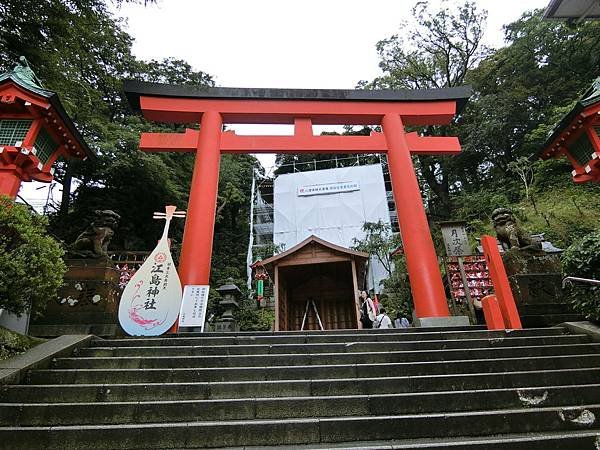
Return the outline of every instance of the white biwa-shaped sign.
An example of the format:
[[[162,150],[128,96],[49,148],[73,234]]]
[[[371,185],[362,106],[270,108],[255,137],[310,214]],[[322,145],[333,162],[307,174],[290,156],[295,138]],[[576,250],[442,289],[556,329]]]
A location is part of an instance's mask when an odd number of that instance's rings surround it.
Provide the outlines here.
[[[171,255],[167,238],[170,222],[173,217],[185,217],[185,211],[175,212],[176,206],[165,206],[166,213],[155,213],[153,218],[166,220],[162,236],[156,247],[128,283],[121,297],[119,308],[119,322],[125,332],[133,336],[156,336],[165,333],[176,321],[179,313],[182,296],[181,284]]]

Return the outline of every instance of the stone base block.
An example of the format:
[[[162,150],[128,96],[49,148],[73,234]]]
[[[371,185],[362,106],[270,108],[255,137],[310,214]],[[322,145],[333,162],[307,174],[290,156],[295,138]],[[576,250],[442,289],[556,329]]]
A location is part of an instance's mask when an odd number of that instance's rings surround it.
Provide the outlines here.
[[[64,284],[59,293],[59,297],[48,302],[44,316],[32,320],[30,332],[34,334],[48,336],[55,336],[68,333],[88,333],[106,336],[111,335],[118,331],[118,304],[120,292],[119,285],[119,273],[114,264],[108,259],[70,259],[65,261],[67,265],[68,270],[64,277]]]
[[[563,303],[563,295],[561,286],[562,278],[560,273],[531,273],[527,274],[517,274],[509,276],[509,281],[517,306],[539,304],[558,304]]]
[[[470,322],[468,316],[451,316],[447,317],[436,317],[416,318],[414,321],[414,327],[460,327],[469,326]]]

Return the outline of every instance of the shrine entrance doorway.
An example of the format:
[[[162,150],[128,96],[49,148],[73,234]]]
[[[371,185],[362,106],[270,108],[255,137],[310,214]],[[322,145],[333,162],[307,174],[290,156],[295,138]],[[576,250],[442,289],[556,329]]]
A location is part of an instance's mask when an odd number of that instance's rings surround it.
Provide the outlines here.
[[[183,133],[142,133],[139,149],[150,152],[176,151],[196,153],[180,260],[179,270],[182,286],[209,284],[221,153],[356,153],[386,153],[411,286],[416,316],[420,318],[450,316],[436,254],[411,156],[415,154],[436,155],[460,153],[460,144],[456,137],[424,137],[415,132],[406,132],[405,127],[448,124],[463,107],[472,91],[467,87],[398,91],[212,88],[193,86],[179,86],[125,80],[124,87],[130,104],[148,119],[160,122],[200,124],[200,130],[188,129]],[[225,124],[293,124],[295,133],[290,136],[242,136],[222,129]],[[372,132],[370,136],[314,136],[312,125],[373,125],[381,127],[382,132]]]
[[[351,262],[335,262],[304,266],[281,267],[279,278],[280,282],[279,291],[280,304],[286,303],[287,313],[285,319],[280,312],[280,330],[319,330],[321,325],[326,330],[357,328],[355,305],[352,300],[354,295]]]
[[[365,269],[369,254],[338,246],[314,236],[310,237],[287,251],[254,264],[253,268],[260,266],[265,268],[274,282],[276,320],[275,331],[288,331],[301,330],[304,321],[304,330],[320,330],[321,323],[324,330],[343,329],[355,329],[359,327],[359,308],[357,296],[358,287],[363,285]]]

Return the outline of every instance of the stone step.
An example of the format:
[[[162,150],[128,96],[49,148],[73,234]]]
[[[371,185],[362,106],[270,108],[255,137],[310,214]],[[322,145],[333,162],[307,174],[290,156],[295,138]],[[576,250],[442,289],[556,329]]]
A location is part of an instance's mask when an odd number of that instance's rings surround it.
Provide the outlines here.
[[[535,328],[519,330],[496,330],[492,331],[479,329],[464,331],[431,331],[409,332],[397,329],[381,330],[372,330],[361,333],[352,333],[347,330],[326,333],[310,332],[283,334],[265,334],[195,337],[187,337],[181,334],[170,337],[158,337],[154,338],[140,337],[134,337],[118,339],[95,340],[92,345],[98,347],[108,347],[173,346],[202,345],[206,346],[217,345],[286,344],[321,343],[374,342],[396,341],[400,339],[404,341],[444,340],[467,339],[484,339],[506,337],[539,336],[557,336],[569,333],[563,328],[557,327],[553,328]]]
[[[450,361],[429,361],[382,364],[305,365],[270,367],[221,367],[199,368],[91,369],[56,369],[34,370],[27,375],[27,382],[31,384],[114,383],[164,382],[169,383],[199,381],[234,381],[275,380],[370,377],[460,373],[467,374],[527,370],[533,371],[566,368],[600,367],[600,353],[588,354],[549,356],[530,356],[510,358],[494,358],[479,360],[475,359]]]
[[[467,437],[453,438],[394,440],[380,441],[367,441],[338,443],[289,445],[267,446],[244,446],[244,450],[307,450],[395,450],[424,449],[481,450],[534,450],[557,450],[596,449],[600,446],[600,439],[598,435],[598,430],[593,431],[569,431],[534,433],[514,433],[497,436],[471,438]],[[221,450],[242,450],[238,447],[221,447]]]
[[[556,314],[534,315],[521,315],[521,321],[526,324],[527,327],[548,327],[567,322],[575,322],[583,320],[583,316],[579,314],[573,313],[567,314]]]
[[[419,350],[395,352],[388,351],[343,353],[285,354],[205,356],[157,356],[85,357],[57,358],[51,367],[58,369],[67,369],[80,368],[84,369],[125,368],[129,369],[162,368],[180,368],[243,367],[327,365],[350,364],[388,364],[402,362],[412,362],[462,360],[500,358],[531,356],[568,355],[600,353],[600,343],[587,343],[544,346],[527,346],[469,349]]]
[[[449,374],[416,376],[349,378],[341,379],[287,380],[275,380],[220,382],[157,383],[105,384],[16,385],[9,385],[0,387],[0,403],[36,402],[46,403],[103,402],[160,401],[251,398],[309,396],[366,395],[402,393],[417,393],[458,390],[513,388],[532,388],[548,386],[590,384],[598,383],[600,379],[600,368],[583,368],[536,371],[522,371],[491,373],[475,373],[470,376],[462,374]]]
[[[383,330],[373,329],[346,329],[290,331],[251,331],[229,332],[180,332],[176,334],[165,334],[160,338],[172,338],[184,336],[187,337],[235,337],[242,336],[246,337],[271,335],[269,336],[286,335],[295,335],[318,334],[330,335],[341,334],[368,334],[384,332],[395,332],[403,334],[410,333],[432,332],[457,331],[465,331],[486,330],[485,325],[470,325],[466,326],[440,327],[413,327],[397,329],[387,329]]]
[[[566,344],[577,344],[591,342],[588,335],[557,335],[555,336],[540,336],[508,337],[477,339],[465,339],[414,341],[406,342],[402,340],[379,342],[318,343],[298,344],[288,344],[222,345],[205,346],[197,345],[158,347],[154,346],[126,347],[91,347],[78,350],[76,356],[88,357],[131,356],[185,356],[218,355],[294,354],[299,354],[388,351],[426,350],[447,349],[465,349]]]
[[[600,404],[600,383],[591,385],[549,386],[540,388],[500,389],[390,394],[263,398],[208,400],[192,400],[129,402],[47,403],[0,403],[0,426],[40,426],[85,425],[237,420],[363,416],[380,416],[393,412],[405,414],[418,414],[469,411],[491,409],[514,409],[534,407],[575,406],[587,403]]]
[[[358,441],[401,439],[471,437],[496,435],[500,433],[542,433],[546,432],[590,430],[600,432],[596,419],[600,413],[600,405],[594,404],[570,408],[556,407],[444,413],[293,419],[279,419],[166,423],[37,427],[0,427],[0,442],[10,442],[12,450],[37,448],[56,449],[107,449],[122,448],[137,449],[160,448],[209,448],[229,446],[315,444]]]
[[[518,310],[520,315],[537,314],[559,314],[564,313],[571,314],[573,313],[573,309],[571,305],[567,303],[547,303],[545,304],[524,304],[518,305]]]

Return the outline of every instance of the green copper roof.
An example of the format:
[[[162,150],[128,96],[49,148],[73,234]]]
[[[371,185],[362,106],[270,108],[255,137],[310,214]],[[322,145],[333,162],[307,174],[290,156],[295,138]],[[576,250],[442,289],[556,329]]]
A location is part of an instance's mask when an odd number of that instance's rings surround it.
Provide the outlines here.
[[[10,81],[29,91],[39,95],[47,99],[56,112],[61,118],[73,136],[78,142],[86,155],[91,158],[95,158],[95,154],[87,144],[64,109],[56,93],[43,88],[42,84],[31,68],[26,58],[21,56],[17,65],[10,71],[0,75],[0,84]]]
[[[596,103],[600,101],[600,77],[598,77],[593,83],[591,87],[585,92],[580,101],[581,104],[586,107],[592,104]]]
[[[0,83],[5,80],[9,79],[24,88],[47,98],[51,97],[55,93],[44,89],[40,81],[31,68],[27,60],[24,56],[21,56],[17,65],[10,71],[0,75]]]
[[[594,80],[591,86],[587,89],[578,102],[574,106],[569,113],[566,114],[555,126],[549,134],[543,146],[537,154],[535,158],[539,158],[544,151],[551,145],[554,140],[562,131],[565,127],[569,126],[571,122],[583,109],[599,102],[600,102],[600,76]]]

